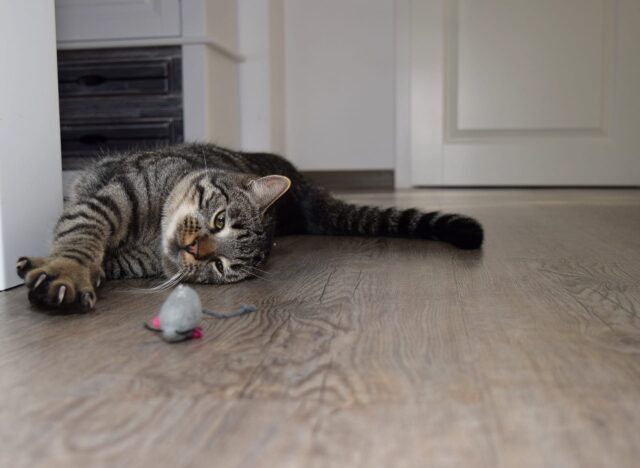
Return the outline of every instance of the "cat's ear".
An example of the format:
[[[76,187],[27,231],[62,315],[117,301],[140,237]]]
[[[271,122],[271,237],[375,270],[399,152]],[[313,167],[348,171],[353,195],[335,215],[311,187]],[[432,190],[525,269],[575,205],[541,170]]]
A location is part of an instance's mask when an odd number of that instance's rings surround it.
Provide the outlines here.
[[[264,212],[283,195],[284,195],[291,185],[291,180],[285,176],[279,175],[270,175],[249,181],[248,187],[260,207],[262,212]]]

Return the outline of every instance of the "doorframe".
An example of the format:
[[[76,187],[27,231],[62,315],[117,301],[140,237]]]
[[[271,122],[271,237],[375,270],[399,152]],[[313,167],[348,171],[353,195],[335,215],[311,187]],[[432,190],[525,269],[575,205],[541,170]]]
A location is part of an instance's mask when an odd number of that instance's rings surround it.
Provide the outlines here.
[[[419,185],[438,186],[442,184],[443,177],[444,91],[444,1],[395,0],[396,68],[395,72],[396,82],[395,87],[396,101],[395,184],[396,188],[409,188]],[[421,175],[419,184],[417,182],[416,173]],[[422,105],[423,102],[430,102],[429,106]]]
[[[395,16],[395,149],[394,185],[396,189],[407,189],[413,187],[412,178],[411,115],[411,104],[412,45],[411,22],[412,0],[395,0],[394,10]]]

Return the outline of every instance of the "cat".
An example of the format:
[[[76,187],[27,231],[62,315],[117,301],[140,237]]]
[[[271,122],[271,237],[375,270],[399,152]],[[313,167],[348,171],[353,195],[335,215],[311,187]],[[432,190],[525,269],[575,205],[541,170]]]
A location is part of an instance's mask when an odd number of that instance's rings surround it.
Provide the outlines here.
[[[221,284],[236,282],[258,274],[268,258],[275,235],[305,234],[403,237],[444,241],[462,249],[479,249],[483,241],[483,229],[475,219],[462,215],[360,206],[338,200],[306,178],[287,160],[274,154],[236,152],[213,144],[191,143],[145,151],[137,151],[104,157],[78,177],[71,190],[70,198],[54,229],[53,245],[49,257],[20,257],[16,266],[18,275],[25,280],[29,298],[34,304],[61,311],[71,308],[86,311],[94,308],[97,300],[96,290],[105,280],[165,276],[170,284],[185,282]]]

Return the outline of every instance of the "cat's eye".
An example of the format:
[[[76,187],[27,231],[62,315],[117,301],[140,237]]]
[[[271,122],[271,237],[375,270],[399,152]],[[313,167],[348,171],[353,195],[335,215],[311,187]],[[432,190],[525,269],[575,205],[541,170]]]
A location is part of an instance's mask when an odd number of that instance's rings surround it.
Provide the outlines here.
[[[226,211],[222,211],[217,214],[216,215],[214,219],[214,228],[217,230],[221,230],[224,228],[226,219]]]
[[[217,270],[221,273],[219,274],[224,274],[224,266],[221,260],[220,259],[216,259],[214,262],[215,265]]]

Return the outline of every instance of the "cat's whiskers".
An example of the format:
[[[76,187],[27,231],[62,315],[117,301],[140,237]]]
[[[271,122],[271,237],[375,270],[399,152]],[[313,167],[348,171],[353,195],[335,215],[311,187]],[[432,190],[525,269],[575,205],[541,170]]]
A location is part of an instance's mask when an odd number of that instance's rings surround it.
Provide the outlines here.
[[[249,265],[244,265],[241,267],[241,271],[242,271],[261,276],[262,277],[270,276],[271,274],[260,270],[256,268]]]
[[[185,274],[185,272],[184,271],[180,271],[174,275],[167,280],[163,283],[152,288],[149,289],[151,290],[164,290],[178,283],[182,278]]]
[[[269,275],[269,276],[273,275],[273,272],[266,271],[254,266],[248,265],[243,265],[244,268],[249,268],[257,271],[265,275]]]
[[[242,268],[239,270],[243,272],[246,274],[271,283],[282,283],[282,281],[276,280],[263,276],[257,272]]]
[[[162,282],[156,285],[149,288],[132,288],[123,290],[121,291],[125,292],[144,294],[149,294],[163,291],[168,289],[176,285],[188,274],[189,270],[181,270],[169,278]]]
[[[201,152],[202,155],[205,168],[205,170],[208,170],[207,164],[206,157],[204,150],[204,148]]]

